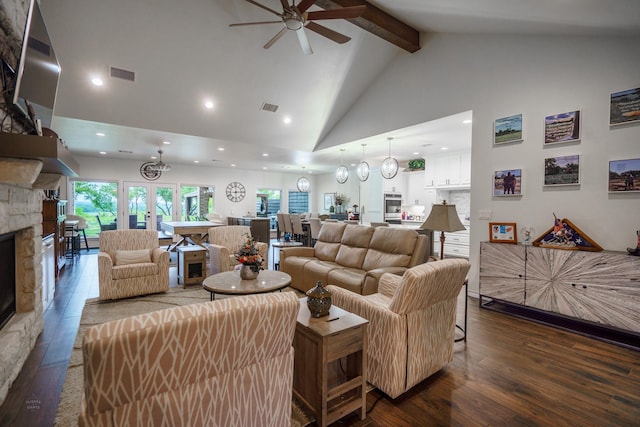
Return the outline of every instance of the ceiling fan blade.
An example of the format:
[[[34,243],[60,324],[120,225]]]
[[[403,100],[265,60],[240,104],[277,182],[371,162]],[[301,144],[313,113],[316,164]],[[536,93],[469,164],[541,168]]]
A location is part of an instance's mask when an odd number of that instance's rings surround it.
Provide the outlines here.
[[[314,22],[307,22],[306,28],[319,34],[337,43],[342,44],[348,42],[351,38],[343,34],[337,32]]]
[[[336,9],[317,11],[308,12],[307,19],[310,20],[342,19],[356,18],[362,15],[366,11],[366,6],[355,6],[351,7],[347,7]]]
[[[288,31],[286,27],[284,27],[271,39],[263,46],[265,48],[263,49],[268,49]]]
[[[315,0],[303,0],[297,5],[297,9],[301,12],[299,13],[303,13],[311,6],[317,1]]]
[[[281,4],[282,4],[284,10],[286,11],[291,10],[291,6],[288,4],[287,0],[281,0]]]
[[[270,12],[278,16],[282,17],[282,15],[281,13],[274,10],[257,2],[253,0],[245,0],[248,2],[252,4]]]
[[[309,55],[313,54],[311,47],[304,31],[304,27],[301,28],[295,31],[304,54]]]
[[[282,24],[282,21],[280,20],[278,21],[268,21],[256,22],[240,23],[236,23],[228,25],[231,27],[239,26],[258,25],[267,24],[278,23]]]

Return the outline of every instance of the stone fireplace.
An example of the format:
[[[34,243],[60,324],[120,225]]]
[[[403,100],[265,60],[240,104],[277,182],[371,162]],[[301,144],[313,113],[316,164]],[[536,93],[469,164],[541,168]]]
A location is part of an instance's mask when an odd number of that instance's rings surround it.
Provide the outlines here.
[[[41,266],[42,232],[42,205],[43,191],[32,189],[30,185],[18,183],[12,184],[3,179],[0,185],[0,235],[14,232],[15,246],[15,281],[16,313],[4,326],[0,331],[0,403],[4,400],[12,383],[20,372],[24,363],[34,346],[37,338],[43,329],[42,270]],[[15,168],[20,169],[19,161]]]

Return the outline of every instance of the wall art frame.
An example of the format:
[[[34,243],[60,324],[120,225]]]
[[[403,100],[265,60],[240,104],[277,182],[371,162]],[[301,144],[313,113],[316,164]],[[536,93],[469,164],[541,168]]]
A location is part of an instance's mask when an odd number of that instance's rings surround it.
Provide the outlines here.
[[[640,122],[640,87],[616,92],[610,94],[610,116],[609,125],[612,126],[635,122]]]
[[[544,163],[544,187],[559,186],[580,185],[580,155],[576,154],[577,155],[559,156],[545,158]]]
[[[493,144],[498,145],[519,142],[523,141],[523,113],[505,117],[494,120],[494,131]]]
[[[493,196],[498,197],[505,197],[522,196],[522,169],[509,169],[507,170],[503,170],[495,171],[493,175]]]
[[[640,158],[632,159],[613,160],[609,161],[608,186],[608,192],[611,193],[625,192],[623,193],[634,192],[640,192]]]
[[[336,193],[324,193],[324,208],[327,212],[328,211],[330,210],[331,206],[335,206],[335,197]]]
[[[495,243],[506,243],[517,244],[517,228],[515,222],[489,222],[489,238],[490,242]]]
[[[581,110],[577,110],[558,114],[546,116],[544,120],[544,145],[575,142],[580,141],[581,121]]]

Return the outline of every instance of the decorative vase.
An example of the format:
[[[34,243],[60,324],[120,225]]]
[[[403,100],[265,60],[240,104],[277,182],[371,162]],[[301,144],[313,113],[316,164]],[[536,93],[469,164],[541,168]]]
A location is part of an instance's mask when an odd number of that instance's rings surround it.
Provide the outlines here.
[[[259,274],[259,269],[256,265],[254,270],[253,265],[243,264],[240,270],[240,276],[242,280],[253,280],[257,278]]]
[[[307,291],[307,304],[312,316],[316,318],[328,315],[332,304],[331,292],[322,286],[322,282],[318,281],[315,287]]]

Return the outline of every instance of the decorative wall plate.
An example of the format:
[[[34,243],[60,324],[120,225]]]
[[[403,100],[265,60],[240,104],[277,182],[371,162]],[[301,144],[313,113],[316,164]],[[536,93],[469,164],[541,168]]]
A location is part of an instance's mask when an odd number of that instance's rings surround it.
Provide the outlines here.
[[[246,194],[245,187],[241,183],[237,182],[231,182],[226,188],[226,194],[228,199],[233,202],[239,202],[243,200]]]
[[[156,163],[152,162],[146,162],[142,164],[140,168],[140,172],[141,176],[147,180],[152,181],[157,180],[161,175],[161,171],[156,170],[152,169],[152,166]]]

